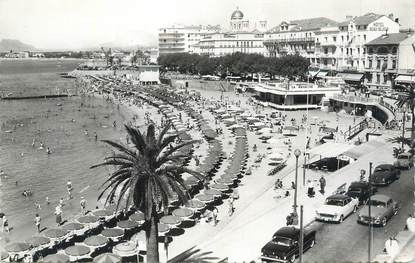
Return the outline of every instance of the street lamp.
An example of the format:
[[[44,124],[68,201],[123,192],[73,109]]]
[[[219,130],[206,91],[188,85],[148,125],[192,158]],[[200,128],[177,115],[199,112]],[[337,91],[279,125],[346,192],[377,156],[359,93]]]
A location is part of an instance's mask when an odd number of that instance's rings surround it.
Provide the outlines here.
[[[294,209],[293,213],[293,217],[296,219],[298,219],[297,208],[297,200],[298,182],[298,159],[301,154],[301,151],[298,149],[297,148],[294,152],[294,154],[296,158],[296,162],[295,177],[294,202],[293,209]],[[298,222],[298,221],[299,220],[295,221]]]

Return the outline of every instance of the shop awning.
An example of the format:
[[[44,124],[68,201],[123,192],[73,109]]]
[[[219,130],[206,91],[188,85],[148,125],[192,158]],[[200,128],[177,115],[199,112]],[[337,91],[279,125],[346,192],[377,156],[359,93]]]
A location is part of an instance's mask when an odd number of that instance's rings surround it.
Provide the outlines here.
[[[396,77],[395,82],[398,83],[398,82],[403,83],[415,83],[415,76],[407,75],[398,75],[398,77]]]
[[[328,71],[322,71],[318,72],[318,73],[316,77],[319,78],[324,78],[328,73]]]
[[[318,70],[316,71],[309,71],[308,73],[309,77],[313,78],[317,76],[316,75],[320,72]]]
[[[343,80],[348,81],[361,81],[364,75],[365,74],[359,73],[339,73],[338,72],[337,77],[341,77]]]

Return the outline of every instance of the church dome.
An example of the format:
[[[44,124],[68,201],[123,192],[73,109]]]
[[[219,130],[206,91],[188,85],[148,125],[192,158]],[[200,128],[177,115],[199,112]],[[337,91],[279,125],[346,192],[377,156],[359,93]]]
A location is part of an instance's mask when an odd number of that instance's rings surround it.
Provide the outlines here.
[[[243,19],[244,15],[243,14],[239,9],[238,7],[232,14],[231,16],[231,20],[239,20]]]

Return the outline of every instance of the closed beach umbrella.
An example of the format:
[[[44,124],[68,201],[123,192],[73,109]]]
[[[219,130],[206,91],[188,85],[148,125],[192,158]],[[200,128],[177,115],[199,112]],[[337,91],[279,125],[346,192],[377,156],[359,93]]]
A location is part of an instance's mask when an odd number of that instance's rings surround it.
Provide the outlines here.
[[[145,220],[144,213],[140,212],[142,211],[137,211],[137,212],[130,216],[129,219],[133,221],[135,221],[141,224],[143,224]]]
[[[75,222],[73,223],[69,223],[63,226],[62,228],[65,230],[72,231],[79,230],[85,227],[81,224],[79,223],[75,223]]]
[[[188,219],[194,215],[194,211],[188,208],[180,208],[176,209],[171,213],[175,216],[179,217],[183,219]]]
[[[50,243],[50,239],[46,237],[42,236],[34,236],[24,241],[27,243],[31,246],[34,247],[36,247]]]
[[[191,199],[193,200],[189,200],[185,205],[186,207],[195,211],[203,209],[206,206],[205,203],[202,202],[196,199]]]
[[[214,197],[212,195],[204,194],[199,194],[195,196],[196,199],[206,204],[207,203],[213,202],[214,201]]]
[[[70,260],[68,256],[63,254],[51,254],[53,255],[49,255],[45,257],[44,257],[42,262],[45,263],[68,263]]]
[[[92,214],[95,216],[99,217],[103,217],[112,216],[113,214],[113,212],[109,210],[105,209],[102,209],[98,210],[92,211]]]
[[[7,252],[20,252],[25,251],[30,249],[30,245],[26,243],[20,242],[14,242],[16,243],[12,243],[6,246],[5,248]]]
[[[163,216],[160,220],[161,223],[172,226],[176,226],[180,225],[181,221],[182,221],[181,218],[173,215],[166,215],[168,216]]]
[[[95,216],[82,216],[77,219],[78,222],[84,224],[90,224],[95,223],[99,221],[99,217]]]
[[[87,246],[79,245],[74,245],[76,246],[71,246],[65,249],[65,254],[70,255],[68,256],[78,257],[86,255],[90,253],[92,251]]]
[[[85,239],[83,242],[85,245],[93,247],[101,247],[107,244],[109,240],[105,237],[101,235],[94,235],[96,236],[91,236]]]
[[[96,263],[121,263],[122,258],[119,256],[115,254],[111,253],[106,253],[99,255],[93,259],[93,262]]]
[[[44,233],[45,236],[49,238],[59,238],[63,237],[68,234],[68,231],[63,229],[55,229],[51,228],[53,229],[47,229]]]
[[[161,234],[167,233],[170,229],[170,226],[166,224],[162,223],[158,223],[158,232]]]
[[[229,187],[223,184],[221,184],[215,183],[217,184],[213,184],[209,187],[215,190],[222,191],[226,191],[230,188]]]
[[[222,193],[220,191],[213,189],[208,189],[204,191],[205,194],[213,196],[213,197],[218,198],[222,196]]]
[[[101,236],[102,235],[108,238],[118,238],[123,236],[124,235],[124,231],[122,229],[116,228],[107,228],[109,229],[105,229],[101,232]]]
[[[9,254],[5,251],[0,251],[0,260],[4,260],[8,258],[9,256]]]
[[[139,224],[137,222],[129,220],[122,220],[124,221],[119,221],[117,224],[117,226],[123,229],[131,229],[139,226]]]

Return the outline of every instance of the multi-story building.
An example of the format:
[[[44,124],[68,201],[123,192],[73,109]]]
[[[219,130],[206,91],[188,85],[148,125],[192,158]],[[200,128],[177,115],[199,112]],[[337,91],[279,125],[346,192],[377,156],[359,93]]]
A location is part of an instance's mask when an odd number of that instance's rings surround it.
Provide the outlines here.
[[[403,81],[407,78],[406,75],[413,75],[415,67],[415,46],[415,36],[407,33],[387,33],[369,42],[365,45],[367,52],[365,67],[365,84],[372,89],[378,89],[391,88],[395,85],[395,80],[399,81]],[[399,73],[400,78],[397,77]]]
[[[199,54],[206,55],[213,57],[218,57],[238,52],[250,54],[260,54],[265,55],[264,41],[267,28],[267,21],[263,19],[251,24],[250,20],[246,19],[243,13],[238,8],[232,13],[229,25],[230,29],[227,31],[223,31],[204,36],[196,46],[199,48]]]
[[[199,42],[205,35],[209,35],[219,31],[221,27],[217,26],[191,26],[173,25],[172,27],[159,28],[159,54],[174,53],[197,53],[197,48],[196,46]]]
[[[290,55],[297,54],[310,59],[310,63],[316,63],[315,48],[315,33],[324,27],[334,26],[338,23],[330,19],[322,17],[307,19],[299,20],[295,20],[288,22],[283,22],[279,25],[268,31],[264,44],[267,50],[267,56],[276,57],[284,55]]]

